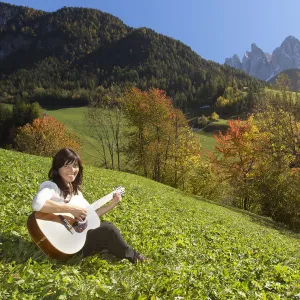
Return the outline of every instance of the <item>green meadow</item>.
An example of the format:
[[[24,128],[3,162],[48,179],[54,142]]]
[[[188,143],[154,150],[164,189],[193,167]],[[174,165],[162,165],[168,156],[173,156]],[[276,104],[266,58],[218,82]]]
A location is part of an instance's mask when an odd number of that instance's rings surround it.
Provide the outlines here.
[[[81,156],[84,161],[89,164],[100,164],[99,157],[98,148],[99,150],[99,144],[93,135],[91,129],[87,125],[85,120],[85,116],[88,111],[88,107],[77,107],[73,108],[58,108],[45,110],[48,114],[52,116],[65,125],[67,129],[79,136],[82,146]]]
[[[47,173],[50,167],[51,159],[0,149],[0,200],[1,204],[0,278],[0,299],[152,299],[256,299],[300,299],[300,236],[287,230],[265,218],[213,204],[205,199],[199,199],[172,188],[139,176],[85,165],[83,192],[87,200],[91,202],[111,192],[114,186],[121,185],[126,188],[126,195],[120,205],[101,219],[113,222],[121,231],[127,242],[140,252],[152,258],[152,262],[133,264],[125,260],[118,260],[108,254],[96,255],[83,260],[79,255],[66,262],[56,261],[45,256],[31,240],[26,227],[26,222],[31,210],[31,201],[41,182],[47,179]]]
[[[99,142],[95,138],[90,128],[86,125],[85,116],[87,112],[87,107],[77,107],[75,108],[62,108],[50,109],[46,110],[47,113],[55,118],[62,123],[71,131],[75,133],[80,137],[82,144],[82,148],[81,155],[84,161],[88,164],[93,164],[100,165],[99,158]],[[219,121],[210,123],[204,128],[200,130],[194,131],[199,135],[203,151],[214,151],[215,140],[213,135],[218,133],[220,131],[224,131],[227,127],[227,120],[221,119]]]

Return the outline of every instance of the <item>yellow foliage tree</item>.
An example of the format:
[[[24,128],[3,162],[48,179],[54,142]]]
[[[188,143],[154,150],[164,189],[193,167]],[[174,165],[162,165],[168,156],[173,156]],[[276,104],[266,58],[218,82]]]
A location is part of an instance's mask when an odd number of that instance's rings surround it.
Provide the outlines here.
[[[200,159],[200,144],[199,137],[194,136],[189,127],[187,120],[181,111],[173,107],[171,99],[166,96],[165,92],[157,89],[151,89],[148,91],[144,91],[134,88],[129,90],[125,93],[123,106],[125,115],[134,129],[129,136],[129,146],[126,150],[127,155],[138,172],[157,181],[163,182],[173,186],[185,189],[185,181],[190,171]]]

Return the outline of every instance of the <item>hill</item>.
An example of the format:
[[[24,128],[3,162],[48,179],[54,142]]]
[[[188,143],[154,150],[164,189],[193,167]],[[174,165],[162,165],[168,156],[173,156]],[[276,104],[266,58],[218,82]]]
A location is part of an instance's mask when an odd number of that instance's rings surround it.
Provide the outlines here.
[[[291,84],[291,90],[294,91],[298,91],[299,89],[299,79],[300,79],[298,74],[300,74],[300,70],[298,69],[289,69],[283,71],[277,75],[271,78],[268,82],[274,85],[276,84],[276,79],[282,74],[286,74],[290,80]]]
[[[85,260],[75,257],[67,262],[57,262],[44,256],[31,241],[26,228],[26,220],[31,211],[31,200],[41,182],[46,179],[51,160],[0,149],[1,234],[0,253],[0,298],[5,299],[96,299],[273,299],[295,299],[299,298],[300,282],[300,268],[299,235],[293,234],[266,219],[253,215],[231,210],[190,196],[172,188],[138,176],[86,166],[83,193],[90,202],[110,192],[115,185],[122,185],[126,187],[126,195],[120,206],[103,218],[116,224],[128,242],[134,247],[153,259],[152,263],[133,265],[126,261],[118,261],[109,256],[94,256]]]
[[[43,104],[52,104],[56,101],[60,104],[86,104],[90,96],[89,91],[100,85],[106,87],[113,84],[124,85],[135,85],[144,90],[150,87],[156,87],[167,91],[168,95],[173,98],[177,106],[183,108],[198,107],[202,105],[212,105],[228,85],[235,85],[239,88],[247,87],[254,90],[266,84],[250,76],[241,71],[203,59],[190,48],[181,42],[155,32],[147,28],[133,28],[126,25],[119,19],[109,14],[93,9],[65,7],[53,13],[34,10],[30,8],[0,3],[0,15],[4,21],[0,24],[0,35],[2,43],[0,54],[0,71],[2,82],[0,89],[0,96],[8,102],[22,97],[31,101],[36,100]]]

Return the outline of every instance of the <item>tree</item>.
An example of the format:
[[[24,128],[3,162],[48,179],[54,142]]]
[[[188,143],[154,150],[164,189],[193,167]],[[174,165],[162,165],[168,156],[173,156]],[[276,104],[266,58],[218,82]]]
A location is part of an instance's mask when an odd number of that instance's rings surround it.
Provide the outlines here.
[[[277,88],[282,91],[290,91],[291,89],[291,81],[288,75],[288,74],[283,73],[279,75],[278,76],[276,79],[276,88]]]
[[[29,123],[22,127],[18,128],[16,137],[15,142],[17,146],[17,150],[31,154],[43,156],[53,156],[59,150],[66,147],[71,148],[76,151],[80,151],[80,145],[78,137],[68,131],[63,124],[59,122],[51,116],[44,116],[34,120],[32,124]]]
[[[125,93],[123,100],[124,113],[133,129],[128,136],[128,146],[125,152],[137,172],[145,176],[164,183],[180,188],[185,189],[185,182],[191,170],[196,164],[200,158],[200,143],[199,138],[194,135],[188,126],[188,122],[181,110],[175,109],[172,105],[171,99],[167,97],[164,91],[153,89],[144,92],[136,88],[132,88]]]
[[[219,115],[215,112],[214,112],[209,116],[209,120],[212,120],[210,121],[215,122],[219,120]]]
[[[201,127],[201,128],[206,126],[209,122],[207,118],[207,116],[206,118],[203,114],[202,116],[197,118],[197,125]]]
[[[161,179],[162,155],[164,152],[164,147],[168,142],[168,134],[171,124],[172,110],[171,99],[167,98],[165,92],[155,89],[144,92],[136,88],[133,88],[126,91],[123,98],[124,113],[130,124],[137,129],[129,135],[130,143],[126,151],[128,156],[136,170],[142,170],[144,176],[153,178],[159,182]]]
[[[5,104],[0,103],[0,145],[2,146],[8,142],[9,134],[12,124],[12,114],[10,109],[4,105]]]
[[[247,121],[233,120],[228,121],[229,128],[225,134],[220,133],[216,138],[216,151],[211,156],[211,161],[214,166],[213,169],[221,180],[230,184],[232,192],[230,196],[239,200],[236,205],[242,208],[271,217],[275,220],[283,222],[293,228],[300,228],[300,213],[299,209],[300,199],[300,173],[298,166],[300,147],[300,125],[297,104],[291,93],[284,91],[274,97],[269,95],[262,95],[253,115]]]
[[[258,200],[261,206],[261,213],[265,215],[269,216],[278,221],[284,222],[294,228],[300,228],[300,213],[299,208],[300,198],[299,194],[300,186],[299,182],[300,174],[298,167],[300,152],[300,127],[297,103],[290,92],[283,91],[274,98],[268,97],[263,98],[263,105],[256,109],[256,114],[255,119],[261,133],[265,134],[265,138],[261,145],[264,153],[260,162],[257,166],[255,175],[257,179],[254,183],[253,187],[257,195]]]
[[[90,143],[98,152],[102,165],[108,168],[121,170],[121,162],[122,142],[124,126],[124,119],[120,101],[121,91],[118,87],[113,87],[106,89],[100,86],[90,102],[85,120],[88,126],[90,132],[93,132],[94,137],[98,142],[96,146]]]
[[[220,178],[223,180],[229,181],[234,188],[235,193],[240,197],[237,206],[247,210],[251,207],[250,185],[251,179],[251,173],[260,154],[261,150],[258,137],[259,131],[253,120],[252,116],[245,121],[243,123],[240,119],[236,120],[229,120],[227,123],[229,127],[225,133],[219,132],[219,134],[215,136],[216,141],[215,152],[211,156],[211,161],[215,166],[216,170],[219,174]]]
[[[12,112],[12,118],[14,122],[14,126],[19,127],[17,126],[22,126],[28,123],[32,123],[33,120],[40,117],[42,114],[42,110],[40,106],[37,102],[31,103],[33,104],[27,103],[23,101],[18,101],[14,104]]]

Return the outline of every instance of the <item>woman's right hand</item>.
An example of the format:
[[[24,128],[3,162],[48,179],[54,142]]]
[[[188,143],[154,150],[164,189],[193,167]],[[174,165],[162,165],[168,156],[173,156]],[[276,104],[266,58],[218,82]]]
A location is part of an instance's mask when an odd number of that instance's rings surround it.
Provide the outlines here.
[[[87,215],[87,210],[83,208],[78,206],[73,205],[71,206],[70,207],[70,213],[77,219],[82,222],[83,221],[84,221]]]

